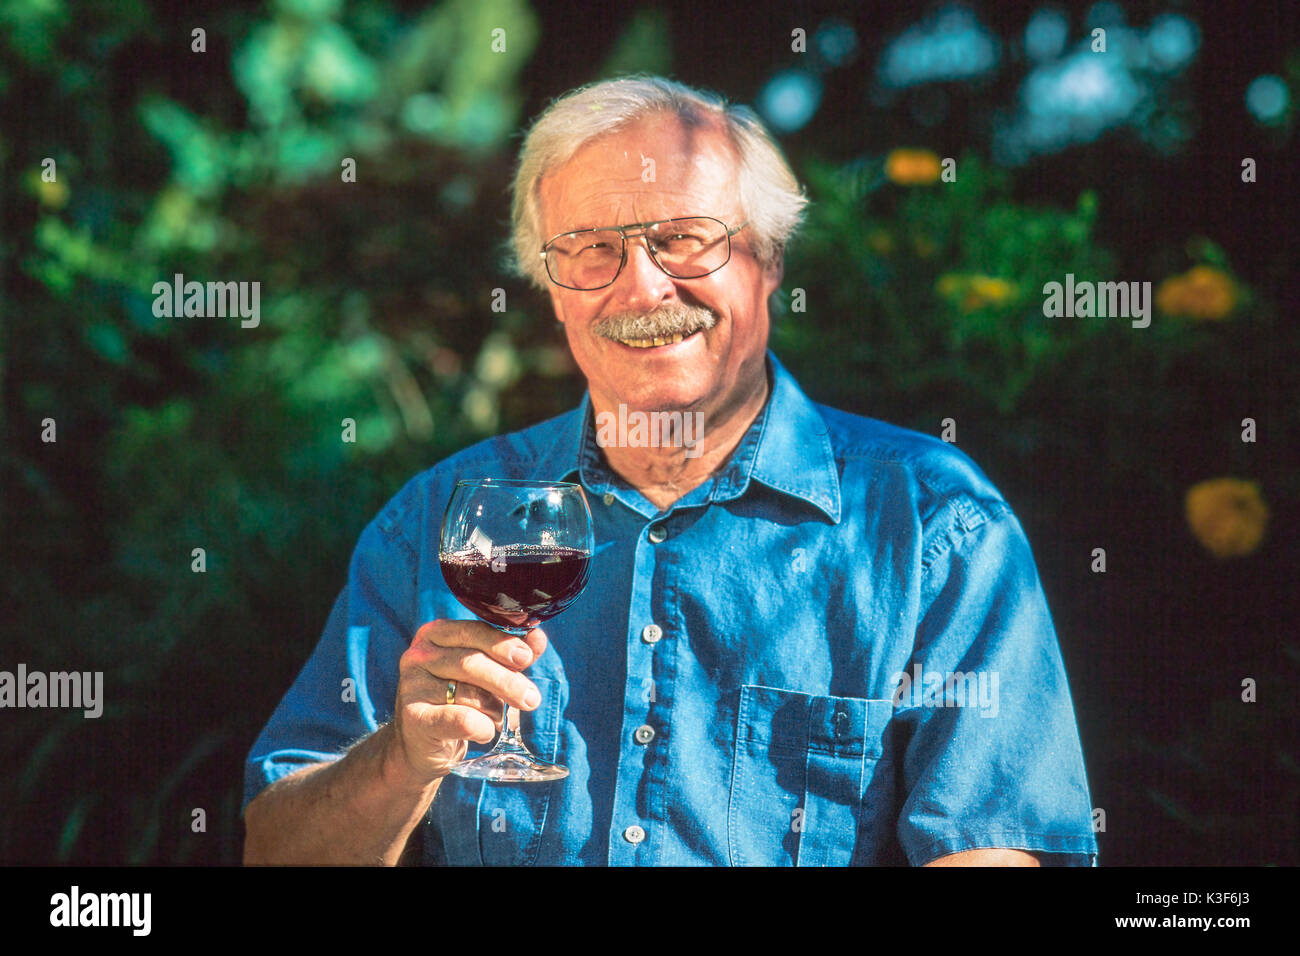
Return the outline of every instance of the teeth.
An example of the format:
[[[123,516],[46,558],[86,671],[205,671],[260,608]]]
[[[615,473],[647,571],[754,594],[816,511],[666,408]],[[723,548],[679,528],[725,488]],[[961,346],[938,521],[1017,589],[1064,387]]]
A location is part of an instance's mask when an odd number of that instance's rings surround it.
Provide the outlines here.
[[[667,337],[657,337],[641,339],[630,339],[624,340],[624,344],[636,348],[646,348],[655,347],[678,343],[684,340],[686,336],[680,333]]]

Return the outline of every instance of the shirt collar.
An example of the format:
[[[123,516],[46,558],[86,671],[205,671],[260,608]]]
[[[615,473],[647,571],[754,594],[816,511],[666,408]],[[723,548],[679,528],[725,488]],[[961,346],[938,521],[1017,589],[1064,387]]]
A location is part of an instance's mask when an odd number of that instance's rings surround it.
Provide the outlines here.
[[[770,350],[767,357],[771,388],[767,402],[722,470],[714,478],[709,501],[731,500],[743,494],[751,481],[810,503],[837,524],[842,513],[839,474],[825,420]],[[536,460],[530,476],[538,480],[565,480],[579,472],[581,483],[592,493],[615,491],[613,476],[596,446],[589,392],[585,393],[579,407],[558,421],[558,433]]]
[[[751,478],[777,491],[803,499],[819,509],[834,523],[839,523],[841,511],[839,471],[830,439],[828,426],[817,409],[770,350],[767,354],[771,375],[772,391],[765,412],[754,424],[762,426],[749,474]]]

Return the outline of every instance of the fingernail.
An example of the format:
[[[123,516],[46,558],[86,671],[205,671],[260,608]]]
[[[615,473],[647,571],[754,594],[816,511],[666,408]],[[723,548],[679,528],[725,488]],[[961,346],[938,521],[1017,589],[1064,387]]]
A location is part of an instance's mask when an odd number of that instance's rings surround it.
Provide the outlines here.
[[[510,653],[510,658],[513,664],[517,666],[524,666],[531,662],[532,658],[531,652],[525,647],[516,646]]]
[[[541,700],[539,691],[535,688],[531,688],[525,692],[523,699],[525,706],[529,708],[534,708],[538,706]]]

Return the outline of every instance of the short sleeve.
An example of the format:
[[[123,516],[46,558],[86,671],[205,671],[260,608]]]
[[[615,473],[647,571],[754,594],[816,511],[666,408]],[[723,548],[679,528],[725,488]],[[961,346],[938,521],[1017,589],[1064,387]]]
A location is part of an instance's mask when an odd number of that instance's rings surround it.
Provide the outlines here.
[[[911,728],[903,763],[903,804],[898,823],[898,838],[913,866],[950,854],[978,848],[1015,848],[1042,855],[1044,864],[1094,866],[1097,852],[1087,780],[1075,715],[1055,631],[1028,542],[1015,515],[1002,504],[998,510],[978,512],[980,519],[963,524],[927,554],[921,596],[921,613],[914,653],[895,690],[896,718]]]
[[[416,556],[400,530],[400,521],[411,499],[402,493],[364,530],[352,555],[348,579],[334,605],[317,646],[252,747],[245,767],[244,808],[267,785],[312,763],[337,759],[351,746],[391,718],[399,660],[414,633]]]

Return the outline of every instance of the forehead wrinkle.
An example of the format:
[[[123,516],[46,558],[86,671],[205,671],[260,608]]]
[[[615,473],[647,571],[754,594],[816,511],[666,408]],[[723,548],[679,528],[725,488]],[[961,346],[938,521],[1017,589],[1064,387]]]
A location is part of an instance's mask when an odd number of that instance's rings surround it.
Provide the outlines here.
[[[660,114],[599,136],[585,144],[569,160],[540,179],[537,191],[545,225],[556,207],[563,207],[571,218],[554,222],[542,230],[549,235],[578,230],[696,215],[728,216],[728,210],[713,207],[737,200],[735,178],[740,158],[724,128],[719,122]],[[574,177],[574,164],[603,164],[610,168],[599,176]],[[651,190],[642,180],[642,156],[655,160],[656,182]],[[556,174],[564,174],[562,193],[555,197]],[[657,188],[660,178],[672,181],[676,188]],[[540,202],[545,192],[557,203]],[[647,153],[640,143],[654,143]]]

